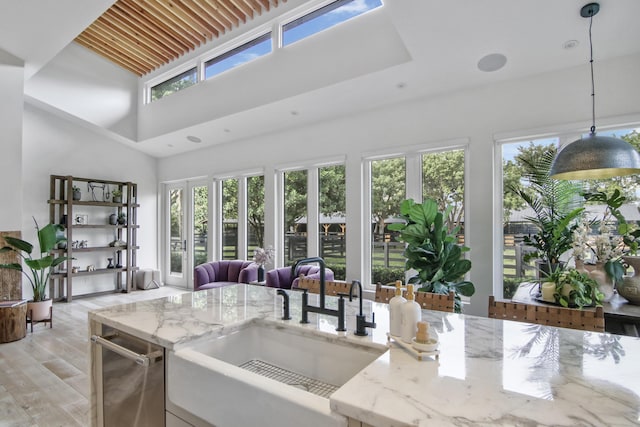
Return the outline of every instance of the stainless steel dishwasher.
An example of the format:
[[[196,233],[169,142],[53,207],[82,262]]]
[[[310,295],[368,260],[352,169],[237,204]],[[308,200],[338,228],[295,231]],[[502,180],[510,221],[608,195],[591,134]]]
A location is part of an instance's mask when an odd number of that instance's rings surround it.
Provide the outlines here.
[[[137,427],[150,426],[165,426],[164,348],[119,331],[104,327],[102,336],[92,335],[91,341],[101,347],[101,376],[102,388],[97,392],[102,394],[102,425],[109,427],[120,427],[133,426]]]

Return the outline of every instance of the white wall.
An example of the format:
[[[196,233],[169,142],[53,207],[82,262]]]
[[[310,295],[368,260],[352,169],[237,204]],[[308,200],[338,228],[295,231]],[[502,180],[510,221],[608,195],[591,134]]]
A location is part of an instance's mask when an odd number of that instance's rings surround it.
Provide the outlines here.
[[[70,175],[79,177],[133,182],[138,184],[138,202],[141,206],[138,211],[138,222],[141,226],[138,232],[138,242],[141,248],[138,252],[138,265],[142,267],[157,268],[156,248],[157,244],[157,194],[156,159],[127,147],[98,133],[27,104],[24,109],[24,135],[22,156],[23,182],[22,190],[24,201],[22,222],[17,229],[21,229],[26,240],[33,241],[35,234],[32,216],[41,224],[46,224],[49,220],[49,208],[48,204],[50,175]],[[74,280],[74,286],[82,293],[101,289],[105,285],[102,280],[113,279],[100,276],[91,276],[85,279]],[[106,267],[106,254],[102,254],[96,262],[96,267]],[[24,288],[25,297],[31,296],[31,289]],[[89,197],[86,188],[82,188],[85,201]],[[12,187],[13,191],[20,192],[20,188]]]
[[[566,130],[569,123],[573,130],[587,131],[590,120],[590,98],[587,67],[580,67],[492,85],[443,96],[420,99],[339,119],[159,160],[158,178],[161,182],[197,176],[210,175],[261,167],[270,175],[279,165],[345,155],[347,159],[348,200],[362,200],[359,192],[360,160],[365,154],[400,149],[405,146],[420,145],[429,148],[446,146],[448,141],[460,139],[469,141],[467,180],[467,244],[471,247],[470,258],[473,263],[471,279],[476,286],[476,293],[465,313],[486,314],[488,297],[492,292],[492,283],[502,275],[493,275],[493,233],[502,226],[495,218],[499,198],[494,198],[494,141],[496,134],[520,134],[524,137],[538,131]],[[597,125],[618,124],[632,115],[640,122],[640,107],[637,102],[640,97],[640,55],[598,63]],[[361,273],[357,268],[360,255],[360,232],[347,235],[348,279],[358,279]],[[349,228],[362,224],[361,210],[346,212]],[[271,243],[275,238],[267,228],[266,240]],[[265,188],[266,198],[274,194],[273,188]],[[266,223],[273,223],[273,218],[266,217]]]
[[[22,181],[21,160],[22,126],[22,108],[24,100],[23,92],[24,80],[24,64],[21,60],[0,49],[0,130],[2,151],[0,157],[0,176],[2,184],[0,188],[0,200],[2,200],[2,209],[0,209],[0,230],[7,231],[21,230],[22,198],[21,185]]]
[[[72,42],[35,75],[28,80],[24,89],[26,95],[60,110],[65,111],[88,122],[131,140],[137,140],[137,104],[138,76],[101,57],[76,43]]]

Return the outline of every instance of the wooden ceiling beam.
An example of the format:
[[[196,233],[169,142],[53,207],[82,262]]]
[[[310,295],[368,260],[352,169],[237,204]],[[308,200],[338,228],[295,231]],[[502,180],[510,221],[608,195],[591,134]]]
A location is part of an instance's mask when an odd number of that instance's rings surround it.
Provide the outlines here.
[[[85,32],[77,37],[75,41],[122,67],[140,76],[145,75],[148,71],[148,66],[140,64],[127,58],[123,58],[122,55],[111,47],[100,42],[95,41]]]
[[[122,38],[127,40],[137,46],[141,49],[152,55],[159,55],[167,62],[176,57],[176,54],[168,50],[162,45],[153,40],[148,38],[144,33],[131,26],[125,21],[120,20],[117,16],[113,16],[113,13],[108,13],[102,16],[109,19],[105,19],[104,23],[115,32],[120,34]]]
[[[108,46],[115,51],[120,53],[123,57],[134,60],[150,68],[154,68],[157,64],[163,62],[147,52],[143,52],[134,45],[133,46],[127,41],[121,38],[116,38],[106,30],[101,27],[99,23],[93,23],[92,30],[88,35],[93,36],[95,40],[101,42],[103,46]]]
[[[118,65],[138,75],[143,75],[178,58],[188,52],[244,24],[287,0],[117,0],[109,9],[80,35],[76,38],[77,42]]]
[[[246,1],[242,0],[230,0],[231,3],[237,8],[242,11],[243,14],[250,19],[254,19],[254,11],[253,9]]]
[[[188,45],[190,50],[194,49],[202,43],[201,37],[195,36],[190,29],[181,22],[181,20],[176,20],[173,14],[166,10],[166,8],[154,0],[138,0],[142,1],[146,11],[159,21],[160,28],[171,33],[173,37],[178,38]]]
[[[219,15],[223,16],[227,21],[231,23],[230,29],[232,29],[234,26],[237,27],[239,26],[239,20],[232,14],[217,0],[208,0],[208,3],[217,11]]]
[[[256,14],[257,13],[259,16],[262,15],[262,5],[256,0],[244,0]]]
[[[172,33],[164,30],[161,22],[154,17],[153,15],[148,13],[144,8],[137,4],[132,0],[119,0],[116,4],[136,19],[139,23],[147,28],[160,39],[167,44],[168,44],[178,51],[178,56],[188,50],[190,49],[190,44],[186,43],[179,37],[174,37]]]
[[[218,0],[222,7],[226,10],[236,19],[238,23],[237,25],[239,26],[241,21],[242,23],[246,23],[246,15],[239,9],[233,4],[229,1],[225,0]]]
[[[203,0],[203,7],[207,6],[206,7],[208,12],[219,22],[223,25],[226,31],[233,29],[233,23],[218,11],[218,8],[216,0]]]
[[[191,34],[193,34],[202,43],[212,39],[213,34],[204,26],[194,18],[192,11],[187,8],[183,7],[182,3],[176,0],[157,0],[161,5],[179,21],[181,21],[185,27],[189,29]]]
[[[219,37],[222,32],[223,34],[226,30],[224,26],[207,11],[206,5],[202,1],[198,0],[182,0],[183,4],[193,10],[194,13],[201,22],[201,23],[209,28],[214,35],[215,38]]]
[[[126,11],[117,6],[116,6],[109,9],[105,14],[106,16],[110,16],[116,21],[120,22],[122,26],[130,28],[134,35],[140,38],[144,43],[162,51],[167,55],[174,58],[180,55],[181,50],[174,45],[168,43],[151,30],[148,26],[133,17]]]
[[[269,0],[258,0],[260,4],[261,4],[263,8],[266,12],[270,11],[270,7]]]

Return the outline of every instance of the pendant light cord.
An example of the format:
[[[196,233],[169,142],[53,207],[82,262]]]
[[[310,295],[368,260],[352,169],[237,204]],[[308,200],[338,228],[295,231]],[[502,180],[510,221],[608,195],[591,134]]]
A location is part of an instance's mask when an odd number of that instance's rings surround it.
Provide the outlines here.
[[[592,125],[590,129],[590,134],[595,134],[596,129],[595,122],[595,90],[593,61],[593,52],[592,33],[593,11],[590,13],[589,34],[590,58],[591,85],[592,111]]]

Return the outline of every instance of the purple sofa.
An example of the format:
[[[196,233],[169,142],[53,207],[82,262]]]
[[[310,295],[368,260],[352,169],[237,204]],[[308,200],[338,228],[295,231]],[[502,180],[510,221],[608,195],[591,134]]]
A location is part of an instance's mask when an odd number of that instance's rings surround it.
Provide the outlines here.
[[[287,289],[296,288],[298,287],[299,277],[291,278],[291,267],[283,267],[268,271],[266,274],[266,286],[271,287]],[[320,279],[320,269],[318,266],[310,265],[303,265],[298,268],[298,275],[303,275],[312,279]],[[334,281],[334,274],[332,270],[326,267],[325,272],[325,281]]]
[[[251,261],[237,260],[210,261],[194,267],[194,291],[202,290],[221,287],[239,283],[248,283],[253,281],[257,281],[257,275],[258,265]]]

